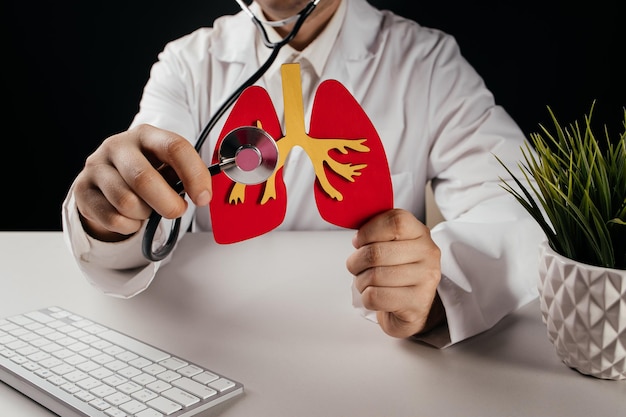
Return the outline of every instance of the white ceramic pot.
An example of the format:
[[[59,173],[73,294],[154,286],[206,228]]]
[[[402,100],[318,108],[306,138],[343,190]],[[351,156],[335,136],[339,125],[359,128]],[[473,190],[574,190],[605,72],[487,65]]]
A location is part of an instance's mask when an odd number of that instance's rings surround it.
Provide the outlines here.
[[[626,379],[626,270],[612,269],[593,266],[574,261],[555,252],[546,242],[541,244],[539,293],[542,318],[547,327],[548,337],[555,347],[558,356],[565,364],[581,373],[603,379],[617,380]]]

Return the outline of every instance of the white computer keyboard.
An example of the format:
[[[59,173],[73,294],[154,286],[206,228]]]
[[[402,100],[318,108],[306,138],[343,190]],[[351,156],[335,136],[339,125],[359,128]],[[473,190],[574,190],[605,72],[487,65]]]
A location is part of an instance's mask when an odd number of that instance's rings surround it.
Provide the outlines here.
[[[58,307],[49,307],[0,319],[0,380],[20,391],[61,416],[133,416],[142,417],[165,416],[192,416],[217,404],[243,393],[243,384],[81,316]]]

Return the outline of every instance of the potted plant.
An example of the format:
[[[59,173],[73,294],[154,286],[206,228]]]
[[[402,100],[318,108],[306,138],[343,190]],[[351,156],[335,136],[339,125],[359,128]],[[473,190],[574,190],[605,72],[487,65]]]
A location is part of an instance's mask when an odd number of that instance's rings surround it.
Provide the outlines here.
[[[561,360],[567,365],[583,374],[605,379],[626,379],[626,109],[624,109],[624,131],[612,142],[606,126],[604,130],[605,142],[601,142],[593,131],[591,121],[595,101],[582,126],[576,121],[564,129],[548,106],[554,128],[553,132],[540,125],[541,133],[530,134],[530,140],[522,147],[523,159],[518,165],[527,181],[524,185],[498,157],[498,160],[514,179],[513,183],[502,182],[503,188],[513,195],[542,228],[547,238],[540,246],[539,289],[541,314],[548,331],[548,336]]]

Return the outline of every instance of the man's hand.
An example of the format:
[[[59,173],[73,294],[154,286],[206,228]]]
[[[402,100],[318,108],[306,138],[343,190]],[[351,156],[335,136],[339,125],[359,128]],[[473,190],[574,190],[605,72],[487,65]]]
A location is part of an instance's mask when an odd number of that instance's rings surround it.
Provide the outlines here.
[[[85,166],[75,180],[74,193],[78,210],[85,230],[96,239],[107,241],[119,241],[136,232],[140,229],[144,220],[155,210],[164,218],[173,219],[183,215],[187,207],[187,202],[170,185],[159,167],[167,165],[169,172],[182,180],[185,191],[196,205],[201,206],[209,204],[212,194],[210,173],[191,143],[179,135],[147,125],[142,125],[107,138],[92,155],[87,158]]]
[[[403,338],[428,331],[445,320],[445,312],[436,291],[441,277],[440,256],[440,248],[431,240],[430,230],[410,213],[400,209],[393,209],[374,217],[359,229],[352,242],[356,250],[348,259],[346,264],[348,269],[355,277],[355,286],[360,293],[364,307],[370,310],[376,311],[379,324],[386,333],[394,337]]]

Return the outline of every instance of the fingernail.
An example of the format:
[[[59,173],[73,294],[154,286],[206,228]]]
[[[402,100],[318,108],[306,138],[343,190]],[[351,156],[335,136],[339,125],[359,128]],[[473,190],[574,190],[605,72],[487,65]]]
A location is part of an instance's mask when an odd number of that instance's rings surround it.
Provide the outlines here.
[[[211,192],[207,191],[209,190],[203,190],[198,196],[197,201],[197,205],[201,206],[205,206],[209,204],[211,200],[212,197]]]

